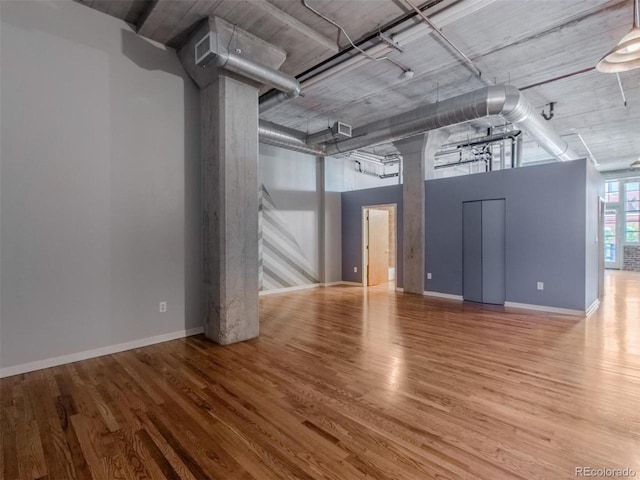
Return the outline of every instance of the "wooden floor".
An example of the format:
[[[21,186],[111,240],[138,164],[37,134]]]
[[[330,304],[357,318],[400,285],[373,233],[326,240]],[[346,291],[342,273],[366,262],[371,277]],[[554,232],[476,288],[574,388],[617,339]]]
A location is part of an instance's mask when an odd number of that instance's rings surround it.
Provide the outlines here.
[[[222,478],[244,479],[301,478],[490,479],[573,479],[576,467],[632,467],[640,474],[640,274],[608,273],[607,297],[599,311],[587,319],[482,307],[376,290],[366,293],[355,287],[332,287],[261,298],[262,333],[259,339],[227,347],[219,347],[197,336],[1,380],[1,470],[3,479]]]

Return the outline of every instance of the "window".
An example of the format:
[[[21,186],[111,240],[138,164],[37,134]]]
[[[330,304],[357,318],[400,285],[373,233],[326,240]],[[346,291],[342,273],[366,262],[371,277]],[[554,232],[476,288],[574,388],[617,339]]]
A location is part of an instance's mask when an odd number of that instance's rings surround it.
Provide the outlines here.
[[[625,214],[625,241],[631,243],[640,243],[640,181],[633,181],[631,182],[627,182],[625,186],[624,208]]]
[[[611,182],[606,182],[605,187],[605,201],[609,203],[614,203],[619,202],[619,193],[620,181],[609,181]]]

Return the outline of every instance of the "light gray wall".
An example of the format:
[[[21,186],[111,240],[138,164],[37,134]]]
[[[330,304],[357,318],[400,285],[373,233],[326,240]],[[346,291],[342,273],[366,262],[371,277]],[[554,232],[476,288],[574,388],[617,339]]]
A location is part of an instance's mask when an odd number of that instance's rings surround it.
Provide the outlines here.
[[[599,198],[604,198],[604,179],[591,162],[587,162],[585,171],[586,179],[586,210],[585,261],[585,309],[591,305],[598,299],[599,291],[599,260],[600,248],[605,248],[599,244],[598,239],[599,228],[598,221]]]
[[[327,171],[328,175],[331,180],[328,184],[328,188],[334,191],[349,191],[375,188],[384,186],[397,185],[399,181],[398,177],[381,178],[356,171],[354,161],[348,158],[344,158],[327,157]]]
[[[312,268],[316,274],[319,270],[318,214],[321,196],[318,190],[318,181],[316,169],[316,156],[296,152],[260,143],[259,150],[259,183],[263,184],[271,196],[288,231],[294,237]]]
[[[125,23],[74,2],[0,2],[2,91],[1,266],[1,365],[7,367],[201,326],[200,186],[198,90],[183,71],[174,52],[137,37]],[[158,313],[158,302],[168,301],[168,313]]]
[[[341,198],[343,175],[342,164],[343,160],[332,157],[326,157],[324,161],[325,177],[325,251],[324,259],[325,261],[325,282],[329,283],[334,282],[338,282],[342,280],[342,229],[341,220],[342,216],[341,205]]]
[[[341,281],[341,201],[340,190],[343,180],[342,161],[331,158],[325,159],[323,180],[323,171],[315,156],[300,153],[260,143],[259,172],[259,182],[264,185],[276,209],[271,215],[271,223],[265,224],[264,214],[261,223],[262,234],[268,229],[280,228],[286,230],[295,241],[319,281],[330,283]],[[261,248],[263,262],[271,262],[281,273],[286,274],[290,282],[297,280],[293,286],[314,283],[304,279],[290,269],[303,267],[292,243],[288,241],[279,243],[280,256],[275,255],[272,249]],[[324,232],[321,231],[321,205],[324,200]],[[276,288],[263,281],[264,290]],[[322,262],[321,249],[324,249],[324,266]],[[275,227],[273,222],[278,222],[281,227]],[[324,234],[324,242],[319,238]],[[288,256],[288,262],[282,258]],[[261,274],[264,280],[264,270]]]

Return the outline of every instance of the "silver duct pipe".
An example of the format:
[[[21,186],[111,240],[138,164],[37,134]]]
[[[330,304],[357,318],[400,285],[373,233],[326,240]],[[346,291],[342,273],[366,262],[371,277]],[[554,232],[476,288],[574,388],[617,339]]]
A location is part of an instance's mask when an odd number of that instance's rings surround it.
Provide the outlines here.
[[[305,141],[306,137],[304,133],[263,120],[259,120],[259,126],[258,130],[260,142],[292,150],[317,156],[325,156],[325,151],[322,145],[309,146]]]
[[[475,91],[415,109],[411,111],[353,129],[352,138],[345,140],[326,143],[326,155],[332,155],[347,152],[361,148],[390,142],[440,128],[446,127],[497,114],[525,131],[546,150],[561,161],[581,158],[551,129],[519,90],[512,86],[501,85],[484,87]]]
[[[273,92],[270,94],[263,98],[265,99],[260,99],[259,106],[259,113],[261,114],[292,98],[294,98],[283,92]]]
[[[219,51],[215,53],[215,59],[214,64],[218,67],[229,70],[262,84],[266,84],[283,92],[286,98],[293,98],[300,95],[302,88],[299,82],[292,76],[285,74],[278,70],[254,61],[245,57],[224,51]]]

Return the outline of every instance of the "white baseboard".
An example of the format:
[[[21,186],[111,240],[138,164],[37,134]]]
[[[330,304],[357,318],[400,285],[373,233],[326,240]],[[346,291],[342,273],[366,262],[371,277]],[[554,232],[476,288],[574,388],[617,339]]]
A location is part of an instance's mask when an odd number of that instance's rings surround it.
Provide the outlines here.
[[[463,301],[463,297],[460,295],[448,294],[439,292],[431,291],[425,291],[424,290],[423,295],[428,296],[447,299],[459,301]]]
[[[56,357],[27,363],[13,366],[0,368],[0,378],[2,378],[29,372],[93,358],[125,351],[168,341],[199,334],[203,332],[203,326],[191,329],[178,331],[161,335],[131,341],[99,348]]]
[[[259,296],[266,296],[274,294],[285,293],[295,291],[317,288],[323,286],[319,282],[314,284],[309,284],[290,287],[282,288],[277,289],[263,290],[259,292]]]
[[[561,314],[565,315],[578,316],[584,317],[586,314],[585,310],[569,309],[540,305],[530,304],[526,304],[514,302],[505,302],[505,307],[532,310]]]
[[[353,286],[358,286],[363,287],[363,283],[344,281],[336,281],[334,282],[320,283],[303,285],[283,288],[278,289],[264,290],[259,292],[259,296],[266,296],[274,294],[285,293],[296,291],[311,289],[321,287],[327,287],[344,285]]]
[[[595,312],[599,307],[600,305],[600,301],[601,300],[597,299],[586,309],[585,314],[585,316],[588,316]]]

